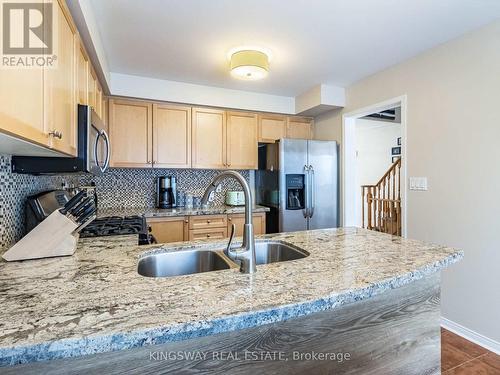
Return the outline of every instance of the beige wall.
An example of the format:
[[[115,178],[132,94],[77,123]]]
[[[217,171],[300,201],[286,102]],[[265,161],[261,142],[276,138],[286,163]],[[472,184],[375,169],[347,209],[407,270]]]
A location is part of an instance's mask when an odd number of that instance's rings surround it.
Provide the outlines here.
[[[465,250],[465,260],[443,272],[442,316],[500,343],[500,85],[500,21],[481,29],[470,33],[360,81],[347,89],[347,107],[342,111],[333,111],[317,118],[315,132],[317,138],[341,141],[341,115],[407,93],[407,163],[409,176],[428,176],[428,192],[408,192],[408,237],[458,247]]]

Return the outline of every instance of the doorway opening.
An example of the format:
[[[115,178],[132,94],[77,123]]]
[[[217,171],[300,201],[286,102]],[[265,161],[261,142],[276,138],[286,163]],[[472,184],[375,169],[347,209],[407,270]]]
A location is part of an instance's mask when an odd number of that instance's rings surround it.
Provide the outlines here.
[[[406,95],[351,112],[343,115],[342,154],[342,220],[343,226],[355,226],[406,237]]]

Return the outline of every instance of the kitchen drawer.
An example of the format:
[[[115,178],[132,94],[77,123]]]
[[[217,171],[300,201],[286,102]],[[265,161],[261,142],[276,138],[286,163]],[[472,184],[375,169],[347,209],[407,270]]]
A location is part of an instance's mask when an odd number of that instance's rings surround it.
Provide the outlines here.
[[[195,240],[218,239],[222,239],[227,237],[227,230],[226,226],[221,228],[201,229],[199,229],[189,230],[189,239],[190,241]]]
[[[192,230],[202,229],[219,228],[227,228],[227,215],[202,215],[200,216],[189,216],[189,229]]]

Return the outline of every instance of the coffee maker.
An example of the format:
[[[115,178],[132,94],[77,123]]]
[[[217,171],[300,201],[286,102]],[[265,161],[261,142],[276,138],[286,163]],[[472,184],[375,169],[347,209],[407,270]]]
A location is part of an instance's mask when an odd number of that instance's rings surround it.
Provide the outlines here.
[[[156,203],[157,208],[169,208],[176,207],[176,178],[171,176],[161,176],[157,178],[156,186],[156,192],[157,196]]]

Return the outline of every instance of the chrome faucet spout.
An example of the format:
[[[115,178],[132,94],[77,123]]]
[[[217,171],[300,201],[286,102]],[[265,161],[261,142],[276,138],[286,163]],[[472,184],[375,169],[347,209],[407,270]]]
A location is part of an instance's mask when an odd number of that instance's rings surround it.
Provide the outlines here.
[[[214,178],[207,188],[202,199],[202,205],[206,205],[211,194],[222,180],[228,177],[236,180],[243,188],[245,199],[245,222],[243,230],[243,240],[241,248],[232,251],[228,251],[228,255],[241,262],[240,271],[244,273],[256,273],[255,243],[252,220],[252,197],[249,185],[245,178],[239,173],[235,171],[229,170],[221,173]]]

